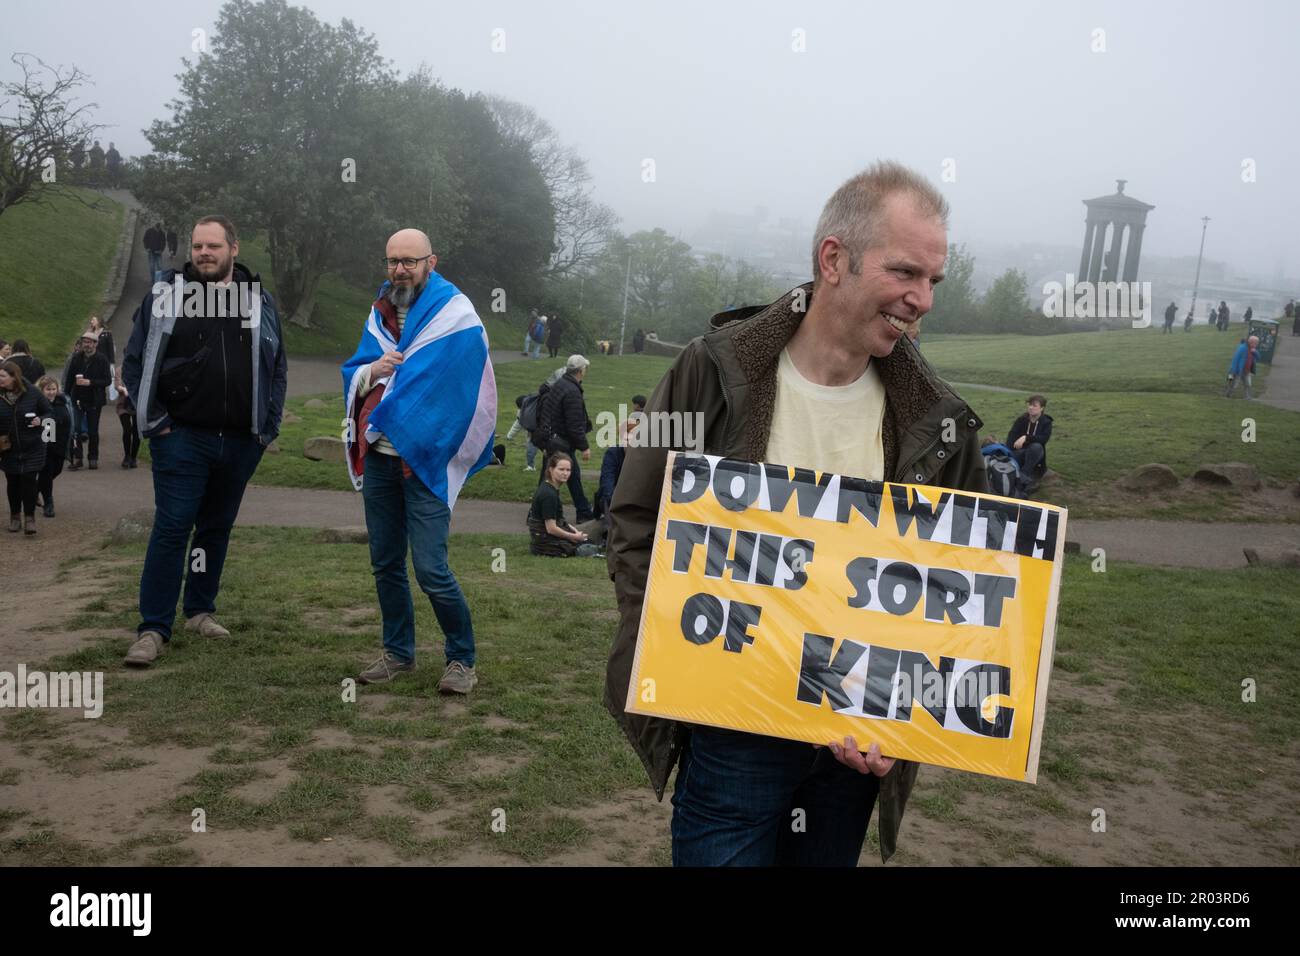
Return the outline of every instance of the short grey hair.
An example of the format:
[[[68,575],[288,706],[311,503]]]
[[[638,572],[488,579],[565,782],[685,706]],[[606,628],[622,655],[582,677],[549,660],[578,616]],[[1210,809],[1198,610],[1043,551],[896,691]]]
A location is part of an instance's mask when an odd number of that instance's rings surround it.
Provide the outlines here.
[[[836,236],[849,251],[851,272],[858,274],[862,254],[877,242],[881,219],[886,201],[895,193],[905,193],[911,197],[921,212],[938,220],[946,228],[948,224],[949,207],[944,197],[926,178],[896,161],[878,161],[842,184],[826,203],[818,221],[814,236],[812,255],[814,286],[820,282],[819,249],[827,237]]]
[[[590,361],[584,356],[580,354],[574,354],[569,356],[566,362],[566,369],[570,371],[578,371],[586,368],[590,365]]]

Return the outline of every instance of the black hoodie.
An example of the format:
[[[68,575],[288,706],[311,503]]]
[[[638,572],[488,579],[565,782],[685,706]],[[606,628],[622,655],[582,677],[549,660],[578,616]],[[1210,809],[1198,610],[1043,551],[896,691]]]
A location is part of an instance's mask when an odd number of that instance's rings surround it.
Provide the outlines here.
[[[194,427],[247,431],[252,417],[252,330],[239,315],[184,315],[184,311],[193,309],[187,296],[186,309],[178,316],[165,350],[159,384],[160,400],[175,423]],[[237,285],[261,280],[240,264],[236,262],[232,282]],[[184,281],[206,286],[190,262],[186,262],[182,271]],[[250,291],[243,299],[255,302]],[[205,301],[197,311],[207,313]]]

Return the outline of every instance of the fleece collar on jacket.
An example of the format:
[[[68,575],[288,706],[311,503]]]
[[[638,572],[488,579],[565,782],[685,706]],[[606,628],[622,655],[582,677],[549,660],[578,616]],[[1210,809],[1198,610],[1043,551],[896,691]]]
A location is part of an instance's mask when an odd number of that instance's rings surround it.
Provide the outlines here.
[[[743,379],[750,388],[745,423],[746,454],[751,461],[763,461],[774,414],[779,356],[796,331],[812,302],[812,282],[807,282],[766,307],[752,307],[720,313],[711,320],[714,329],[705,340],[729,339]],[[872,359],[885,388],[886,406],[882,430],[886,476],[895,474],[901,437],[942,398],[947,386],[942,386],[908,339],[898,341],[890,356]],[[802,293],[804,308],[795,310],[795,300]]]

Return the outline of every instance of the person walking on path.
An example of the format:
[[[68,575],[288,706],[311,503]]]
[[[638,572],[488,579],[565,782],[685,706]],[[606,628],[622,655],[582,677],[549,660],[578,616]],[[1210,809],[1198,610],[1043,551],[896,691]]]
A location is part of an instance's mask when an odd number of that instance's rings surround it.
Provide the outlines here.
[[[563,375],[553,381],[548,379],[549,389],[542,397],[538,415],[538,427],[532,438],[534,445],[548,453],[558,451],[573,456],[572,470],[567,483],[575,507],[578,525],[594,520],[593,509],[585,494],[576,453],[580,452],[583,462],[589,462],[591,455],[587,434],[593,427],[586,408],[582,384],[590,365],[590,361],[580,354],[573,354],[566,361]]]
[[[752,462],[772,462],[876,480],[927,484],[987,495],[988,489],[979,443],[980,419],[911,347],[897,347],[911,325],[930,310],[947,255],[947,202],[926,179],[896,163],[880,163],[844,183],[828,201],[817,224],[813,249],[814,279],[764,307],[751,307],[716,315],[710,332],[689,342],[652,394],[647,411],[703,415],[704,453]],[[671,834],[674,865],[856,865],[878,800],[881,858],[894,854],[903,812],[919,766],[850,738],[821,749],[805,743],[630,714],[625,712],[669,448],[630,446],[614,495],[607,557],[621,615],[607,670],[605,702],[647,769],[660,798],[678,761]],[[791,818],[796,809],[806,811],[806,829],[792,833]]]
[[[37,490],[45,518],[55,518],[54,498],[52,494],[54,481],[59,477],[66,461],[70,460],[72,443],[74,410],[69,397],[60,391],[57,377],[46,375],[37,382],[37,386],[51,406],[54,423],[54,441],[47,444],[45,463],[38,478]]]
[[[641,354],[643,350],[646,339],[646,335],[641,328],[637,328],[634,334],[632,341],[634,354]]]
[[[1221,300],[1218,308],[1217,317],[1219,331],[1227,331],[1230,319],[1230,311],[1225,301]]]
[[[372,569],[383,621],[382,656],[359,674],[359,683],[381,683],[414,669],[416,652],[415,614],[406,570],[408,547],[419,587],[428,596],[444,636],[445,669],[437,687],[441,693],[468,694],[477,682],[475,636],[468,603],[447,561],[451,513],[465,480],[492,461],[497,391],[484,327],[468,297],[434,271],[437,261],[427,234],[409,227],[390,236],[383,259],[388,277],[371,309],[356,352],[342,367],[347,426],[347,466],[352,483],[363,495]]]
[[[178,235],[175,227],[168,226],[165,233],[166,248],[168,253],[169,259],[174,260],[178,249]]]
[[[89,320],[88,329],[96,335],[96,352],[104,357],[112,369],[116,364],[114,337],[103,323],[99,315],[92,315]]]
[[[529,355],[533,341],[533,334],[537,325],[539,317],[536,309],[530,309],[523,347],[521,354],[526,357]]]
[[[1172,329],[1176,316],[1176,305],[1172,300],[1164,312],[1164,324],[1162,334],[1167,333],[1172,334]]]
[[[161,273],[161,256],[167,244],[166,234],[163,229],[161,223],[155,223],[146,230],[142,239],[142,243],[147,252],[151,283],[158,281]]]
[[[136,313],[121,376],[142,438],[149,438],[156,514],[140,578],[138,635],[124,659],[127,666],[149,667],[169,644],[184,578],[183,608],[186,630],[206,638],[225,638],[231,635],[214,617],[230,536],[248,482],[280,426],[287,385],[287,362],[276,304],[257,276],[236,260],[239,244],[234,225],[224,216],[208,215],[198,220],[192,232],[191,259],[179,270],[166,270],[157,298],[151,287]],[[220,299],[235,299],[240,307],[209,316],[207,303],[218,298],[211,286],[223,287]]]
[[[137,460],[141,441],[135,409],[121,375],[121,370],[118,370],[115,384],[118,394],[115,405],[115,409],[122,428],[122,439],[124,456],[121,466],[124,470],[137,468]]]
[[[88,329],[79,340],[79,347],[68,363],[63,384],[63,391],[71,397],[75,411],[73,459],[69,470],[77,471],[86,463],[91,471],[98,469],[100,415],[106,399],[106,389],[112,380],[111,364],[97,349],[101,336],[92,329]]]
[[[13,342],[9,358],[18,364],[23,374],[24,381],[28,383],[35,383],[46,374],[46,370],[42,363],[30,354],[30,348],[26,340],[20,338]]]
[[[10,359],[0,364],[0,468],[5,475],[10,517],[9,531],[17,532],[21,529],[27,536],[36,534],[35,514],[38,479],[45,463],[47,448],[44,439],[52,409],[45,396],[32,384],[24,381],[20,367]]]
[[[1255,371],[1259,338],[1253,335],[1242,340],[1235,351],[1229,367],[1225,398],[1231,398],[1237,381],[1241,381],[1244,387],[1244,397],[1248,400],[1253,399],[1252,389],[1253,375]]]
[[[553,314],[548,323],[546,343],[549,349],[550,358],[556,358],[562,345],[563,334],[565,330],[565,321]]]
[[[1285,308],[1284,313],[1286,318],[1293,319],[1293,325],[1292,336],[1300,335],[1300,310],[1294,300],[1289,300]]]
[[[88,184],[95,187],[102,185],[105,159],[105,153],[96,139],[88,155]]]
[[[108,150],[105,155],[105,159],[109,185],[113,188],[118,188],[120,181],[121,165],[122,159],[121,155],[116,149],[114,143],[110,142]]]

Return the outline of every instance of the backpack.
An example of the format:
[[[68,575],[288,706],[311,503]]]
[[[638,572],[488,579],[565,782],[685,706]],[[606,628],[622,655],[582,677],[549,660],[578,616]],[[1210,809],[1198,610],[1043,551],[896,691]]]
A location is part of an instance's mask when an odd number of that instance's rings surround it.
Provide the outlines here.
[[[524,397],[519,407],[518,419],[522,428],[531,435],[538,429],[538,418],[541,406],[541,398],[549,389],[549,385],[543,384],[536,393]]]
[[[1013,458],[1003,452],[994,452],[985,456],[986,474],[989,487],[993,494],[1010,498],[1019,497],[1019,467]]]

